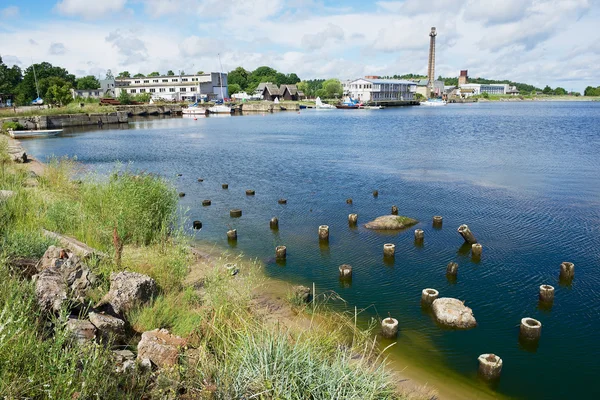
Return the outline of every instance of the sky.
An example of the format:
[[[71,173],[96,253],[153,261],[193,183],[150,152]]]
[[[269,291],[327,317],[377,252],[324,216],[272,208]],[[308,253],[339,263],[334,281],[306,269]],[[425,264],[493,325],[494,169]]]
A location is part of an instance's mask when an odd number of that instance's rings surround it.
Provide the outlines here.
[[[511,80],[542,86],[560,87],[581,92],[587,85],[600,86],[600,0],[387,0],[381,1],[349,0],[81,0],[0,0],[0,55],[6,64],[27,67],[33,62],[47,61],[66,68],[77,76],[94,75],[103,77],[109,68],[114,74],[127,69],[133,74],[172,70],[176,72],[220,71],[219,54],[224,73],[239,66],[252,70],[265,64],[285,73],[296,72],[301,79],[328,78],[351,79],[367,75],[426,74],[430,28],[437,27],[436,76],[458,76],[460,69],[468,69],[469,76]]]

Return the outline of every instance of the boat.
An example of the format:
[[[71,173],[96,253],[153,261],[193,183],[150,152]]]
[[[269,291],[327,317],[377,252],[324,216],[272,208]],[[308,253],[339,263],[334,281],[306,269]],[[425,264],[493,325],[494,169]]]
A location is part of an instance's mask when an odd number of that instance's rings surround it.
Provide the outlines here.
[[[31,138],[44,137],[51,136],[55,136],[63,132],[63,129],[53,129],[51,130],[22,130],[16,131],[12,130],[8,130],[9,135],[14,139]]]
[[[216,104],[207,109],[208,113],[213,114],[230,114],[234,111],[233,110],[232,108],[224,104]],[[221,99],[224,101],[225,98],[223,93],[222,66],[220,58],[220,54],[219,56],[218,54],[220,67],[220,71],[219,75],[220,79],[219,85],[220,83]]]
[[[321,97],[317,97],[315,103],[317,109],[335,109],[336,107],[332,105],[325,103],[322,102],[320,98]]]
[[[429,99],[423,102],[421,102],[421,105],[426,106],[443,106],[447,105],[446,101],[441,99],[437,99],[431,98],[433,99]]]
[[[354,100],[349,97],[347,97],[345,101],[335,106],[338,109],[355,109],[364,108],[363,104],[358,102],[359,101]]]
[[[198,103],[194,103],[186,108],[182,109],[182,114],[185,115],[206,115],[207,112],[207,108],[198,106]]]
[[[383,109],[384,107],[380,105],[368,105],[361,108],[373,110],[376,109]]]
[[[303,104],[300,104],[299,107],[300,110],[305,109],[307,109],[307,106]]]
[[[35,70],[35,64],[32,63],[32,66],[34,75],[36,90],[37,94],[37,98],[34,100],[33,100],[31,104],[34,105],[43,105],[44,103],[43,99],[41,98],[39,94],[39,90],[36,73]]]

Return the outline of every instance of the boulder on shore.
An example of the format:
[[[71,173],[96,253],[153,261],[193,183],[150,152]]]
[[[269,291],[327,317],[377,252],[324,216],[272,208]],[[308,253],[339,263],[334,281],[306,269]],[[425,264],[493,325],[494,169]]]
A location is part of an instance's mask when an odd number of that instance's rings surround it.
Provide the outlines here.
[[[147,275],[126,271],[116,273],[112,273],[110,277],[111,282],[109,291],[98,304],[95,308],[103,307],[108,312],[115,315],[121,316],[136,305],[144,304],[157,294],[157,286],[155,281]]]
[[[123,340],[125,336],[125,322],[121,319],[108,315],[94,312],[90,312],[88,317],[90,321],[97,329],[100,337],[105,343],[112,339],[114,342],[119,342]]]
[[[76,256],[64,249],[53,246],[50,246],[47,250],[42,258],[37,265],[38,274],[33,277],[36,283],[36,296],[41,309],[45,312],[59,312],[64,302],[68,299],[75,303],[84,303],[87,292],[91,289],[95,281],[95,277],[87,265],[86,265]]]
[[[171,366],[177,364],[180,349],[187,344],[186,340],[170,333],[165,329],[157,329],[144,332],[138,346],[138,353],[137,358],[141,361],[148,359],[154,364],[160,368]]]
[[[83,343],[87,341],[91,341],[95,339],[96,331],[96,327],[87,320],[82,320],[75,317],[69,317],[67,321],[66,326],[67,330],[71,332],[79,343]]]
[[[459,329],[469,329],[474,328],[477,324],[473,314],[472,309],[464,305],[464,302],[460,300],[452,298],[438,298],[433,302],[432,307],[433,312],[438,323],[448,327]]]
[[[400,230],[408,228],[418,223],[418,221],[409,217],[393,215],[384,215],[386,216],[381,216],[372,221],[369,222],[364,225],[367,229],[380,230]]]

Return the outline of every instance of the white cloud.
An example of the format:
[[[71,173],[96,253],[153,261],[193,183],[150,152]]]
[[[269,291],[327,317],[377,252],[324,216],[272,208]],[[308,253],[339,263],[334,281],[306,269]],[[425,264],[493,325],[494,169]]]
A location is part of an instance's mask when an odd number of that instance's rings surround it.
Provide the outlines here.
[[[329,23],[325,29],[320,31],[313,34],[308,33],[303,35],[301,40],[302,46],[310,50],[314,50],[322,48],[329,41],[340,42],[344,40],[345,35],[343,29],[337,25]]]
[[[3,9],[0,9],[0,16],[3,18],[7,18],[7,19],[11,18],[15,18],[19,16],[19,8],[16,6],[10,6]]]
[[[496,2],[491,6],[489,1],[483,0],[470,0],[465,7],[464,17],[467,19],[478,20],[490,25],[513,22],[521,20],[525,15],[527,9],[532,6],[534,0],[504,0]]]
[[[122,31],[118,29],[110,33],[105,39],[106,42],[111,43],[114,48],[118,53],[117,53],[122,60],[120,64],[125,66],[145,61],[148,59],[148,52],[144,42],[133,30]]]
[[[67,16],[80,17],[87,19],[94,19],[101,18],[110,14],[123,10],[127,0],[61,0],[56,4],[55,8],[59,13]]]
[[[2,60],[5,65],[10,66],[8,67],[15,65],[20,66],[24,65],[23,64],[19,58],[15,56],[11,55],[2,55]]]
[[[62,55],[66,53],[66,49],[63,43],[52,43],[49,48],[48,52],[52,55]]]

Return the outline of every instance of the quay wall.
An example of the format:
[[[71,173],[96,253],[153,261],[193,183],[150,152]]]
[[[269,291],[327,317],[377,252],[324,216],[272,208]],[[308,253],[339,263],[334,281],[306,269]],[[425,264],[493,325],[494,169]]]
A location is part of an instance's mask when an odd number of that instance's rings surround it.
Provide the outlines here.
[[[116,111],[118,112],[90,114],[72,114],[37,116],[29,116],[11,117],[0,119],[0,126],[5,122],[9,121],[18,123],[28,130],[35,129],[53,129],[78,126],[97,125],[123,123],[128,123],[128,116],[126,112]]]
[[[182,109],[181,105],[119,105],[115,107],[118,112],[124,112],[131,116],[163,115],[179,115],[182,113]]]

